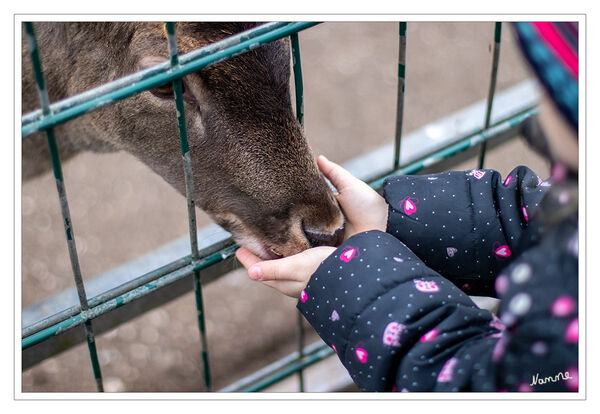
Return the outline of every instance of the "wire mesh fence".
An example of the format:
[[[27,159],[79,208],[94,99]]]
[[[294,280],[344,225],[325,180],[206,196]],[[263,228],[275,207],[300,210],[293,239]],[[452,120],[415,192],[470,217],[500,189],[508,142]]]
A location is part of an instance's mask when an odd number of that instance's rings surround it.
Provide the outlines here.
[[[318,24],[310,22],[287,23],[277,22],[265,24],[181,56],[178,54],[174,23],[165,23],[170,56],[169,61],[51,105],[45,87],[43,72],[32,23],[24,23],[40,98],[40,110],[24,115],[22,119],[22,139],[34,133],[43,131],[47,136],[64,223],[68,248],[80,304],[22,328],[22,345],[23,355],[35,353],[37,348],[74,329],[84,329],[98,391],[103,391],[101,368],[98,360],[92,321],[142,298],[150,298],[159,290],[191,276],[195,293],[205,386],[207,390],[212,390],[209,351],[207,345],[202,294],[203,281],[207,272],[218,270],[218,265],[231,258],[237,247],[230,239],[205,249],[199,250],[196,226],[190,151],[187,136],[181,81],[183,76],[278,39],[290,36],[292,50],[297,118],[303,124],[303,91],[300,49],[297,33]],[[191,254],[92,298],[87,297],[79,265],[62,172],[53,128],[57,125],[117,101],[168,82],[173,84],[175,102],[177,107],[177,119],[182,159],[182,173],[185,177]],[[536,112],[535,108],[527,108],[491,125],[491,114],[494,98],[500,46],[501,23],[496,23],[494,30],[495,42],[486,115],[479,130],[459,138],[452,144],[404,165],[400,163],[406,68],[407,23],[401,22],[398,29],[399,39],[396,134],[393,164],[369,183],[373,188],[380,188],[385,177],[396,174],[413,174],[466,150],[481,146],[480,169],[483,165],[487,141],[506,133],[516,134],[521,123]],[[332,350],[320,342],[305,346],[301,317],[298,313],[298,348],[297,352],[222,390],[227,391],[258,391],[291,375],[299,375],[299,391],[304,391],[303,369],[333,354]]]

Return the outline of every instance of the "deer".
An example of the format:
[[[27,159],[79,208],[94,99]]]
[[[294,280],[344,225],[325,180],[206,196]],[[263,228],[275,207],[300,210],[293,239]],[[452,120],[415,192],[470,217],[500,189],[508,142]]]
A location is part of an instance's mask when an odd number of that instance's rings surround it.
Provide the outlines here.
[[[219,225],[232,234],[234,241],[264,259],[274,259],[292,255],[314,246],[341,244],[344,231],[344,217],[332,191],[320,174],[301,126],[295,116],[291,102],[290,84],[291,66],[289,39],[281,39],[182,77],[183,92],[194,185],[193,194],[197,206],[203,210]],[[34,25],[50,101],[54,102],[170,59],[164,24],[156,22],[39,22]],[[55,127],[61,160],[69,160],[82,151],[105,152],[126,151],[145,164],[183,195],[186,193],[172,84],[165,84],[91,112]],[[237,22],[183,22],[176,25],[177,46],[181,55],[252,27],[257,23]],[[43,131],[22,139],[22,178],[27,180],[51,170],[51,163]],[[23,29],[22,44],[22,114],[40,108],[27,43]]]

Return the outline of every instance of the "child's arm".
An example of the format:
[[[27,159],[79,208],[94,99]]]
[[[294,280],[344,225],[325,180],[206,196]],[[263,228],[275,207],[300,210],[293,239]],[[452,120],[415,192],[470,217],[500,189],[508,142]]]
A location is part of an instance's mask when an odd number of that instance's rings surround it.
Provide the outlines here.
[[[477,308],[469,298],[449,281],[427,266],[403,244],[388,234],[378,231],[371,231],[352,236],[321,264],[300,296],[299,309],[326,343],[333,348],[357,385],[364,391],[515,391],[519,390],[562,391],[577,388],[576,379],[566,380],[565,376],[575,377],[577,372],[577,260],[572,254],[568,258],[559,243],[568,243],[562,238],[552,241],[556,254],[547,258],[547,246],[541,246],[528,253],[529,262],[513,263],[503,276],[501,317],[507,328],[487,311]],[[556,381],[529,386],[537,374],[539,378],[563,376]]]
[[[494,296],[493,282],[498,272],[509,263],[519,251],[521,237],[548,187],[529,169],[521,166],[516,168],[503,180],[498,172],[491,170],[458,171],[422,176],[400,176],[389,178],[384,185],[384,197],[389,205],[389,210],[386,230],[405,244],[430,267],[451,280],[469,294]]]

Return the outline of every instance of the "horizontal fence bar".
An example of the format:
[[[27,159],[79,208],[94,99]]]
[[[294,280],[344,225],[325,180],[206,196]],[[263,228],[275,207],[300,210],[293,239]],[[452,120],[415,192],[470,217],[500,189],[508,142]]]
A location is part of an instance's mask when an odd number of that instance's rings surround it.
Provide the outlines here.
[[[192,290],[193,278],[191,274],[184,277],[151,292],[151,294],[141,296],[125,305],[103,314],[94,319],[94,330],[97,335],[109,332],[118,326],[137,319],[146,312],[159,308],[188,293]],[[25,370],[51,357],[59,354],[79,344],[85,343],[85,335],[82,329],[71,329],[60,335],[52,336],[45,340],[22,351],[22,369]],[[211,283],[240,266],[235,257],[232,255],[225,259],[203,270],[201,277],[204,285]]]
[[[176,271],[190,264],[191,262],[191,256],[187,256],[173,262],[141,276],[130,281],[89,299],[87,304],[90,308],[98,306],[103,303],[115,298],[127,292],[135,289],[149,282],[165,275]],[[24,338],[51,326],[66,320],[81,312],[81,305],[75,305],[64,310],[48,318],[42,320],[26,327],[22,331],[22,337]]]
[[[462,139],[479,133],[482,129],[481,120],[486,112],[486,99],[481,100],[440,119],[436,120],[413,131],[403,137],[403,147],[400,165],[405,166],[424,158],[445,148],[456,143]],[[540,91],[534,79],[529,79],[496,94],[491,124],[497,124],[535,107],[540,96]],[[362,180],[367,182],[375,180],[387,174],[393,161],[393,154],[394,142],[390,143],[365,153],[359,157],[344,164],[346,168]],[[449,167],[459,163],[454,157]],[[467,153],[461,153],[458,157],[462,157]]]
[[[320,340],[305,347],[302,354],[295,352],[281,359],[230,385],[219,390],[219,392],[255,392],[260,391],[288,377],[301,370],[334,354],[334,351],[322,341]]]
[[[373,188],[378,189],[382,187],[385,179],[395,175],[404,175],[413,174],[422,170],[458,153],[469,149],[496,136],[516,127],[532,116],[536,115],[538,111],[537,108],[532,108],[524,112],[493,126],[474,135],[466,138],[436,153],[414,162],[395,171],[390,172],[383,177],[368,184]]]
[[[173,81],[203,68],[220,62],[235,56],[249,51],[268,43],[288,36],[318,24],[317,22],[298,22],[285,25],[223,49],[215,51],[206,56],[201,57],[185,64],[182,63],[177,67],[164,72],[157,73],[132,84],[127,85],[100,96],[97,96],[64,110],[50,114],[26,125],[22,126],[22,136],[25,137],[29,135],[46,129],[108,105],[131,96],[135,94]]]
[[[127,304],[158,289],[203,269],[207,268],[233,255],[239,246],[233,245],[207,257],[201,259],[197,262],[184,267],[152,280],[148,281],[142,285],[104,302],[45,329],[22,339],[22,349],[26,349],[53,336],[58,335],[66,331],[82,324],[87,320],[91,320],[114,309]]]
[[[140,256],[101,275],[86,280],[86,290],[91,298],[87,301],[90,307],[96,306],[99,302],[93,303],[104,296],[108,300],[137,287],[149,281],[181,268],[191,263],[191,257],[189,253],[189,237],[183,237],[141,256]],[[74,309],[74,313],[58,321],[64,320],[80,311],[77,294],[75,288],[71,288],[51,296],[36,304],[22,310],[22,328],[23,332],[44,321],[63,313],[68,308]],[[200,257],[207,257],[235,244],[231,235],[216,224],[211,224],[199,230],[198,234],[199,250]]]
[[[49,107],[51,113],[59,113],[66,110],[113,92],[125,86],[131,85],[155,75],[166,72],[170,70],[170,65],[169,60],[165,62],[134,73],[73,96],[54,103]],[[222,40],[180,56],[180,63],[187,64],[203,57],[253,38],[260,35],[285,26],[290,22],[271,22],[228,37]],[[38,109],[22,116],[22,126],[26,126],[33,123],[40,121],[44,115],[40,109]]]

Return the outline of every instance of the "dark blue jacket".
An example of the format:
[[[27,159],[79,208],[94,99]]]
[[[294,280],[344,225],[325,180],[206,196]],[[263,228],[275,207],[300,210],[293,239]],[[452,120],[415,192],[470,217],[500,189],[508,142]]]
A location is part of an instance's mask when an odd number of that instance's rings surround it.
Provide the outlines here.
[[[573,186],[551,186],[525,167],[517,167],[503,182],[499,173],[491,170],[477,170],[429,175],[392,177],[384,183],[384,196],[389,205],[387,232],[369,231],[352,236],[321,264],[302,293],[298,308],[325,342],[333,348],[359,388],[368,391],[567,391],[578,388],[578,306],[577,211]],[[501,299],[498,317],[474,304],[468,295],[494,296]]]

